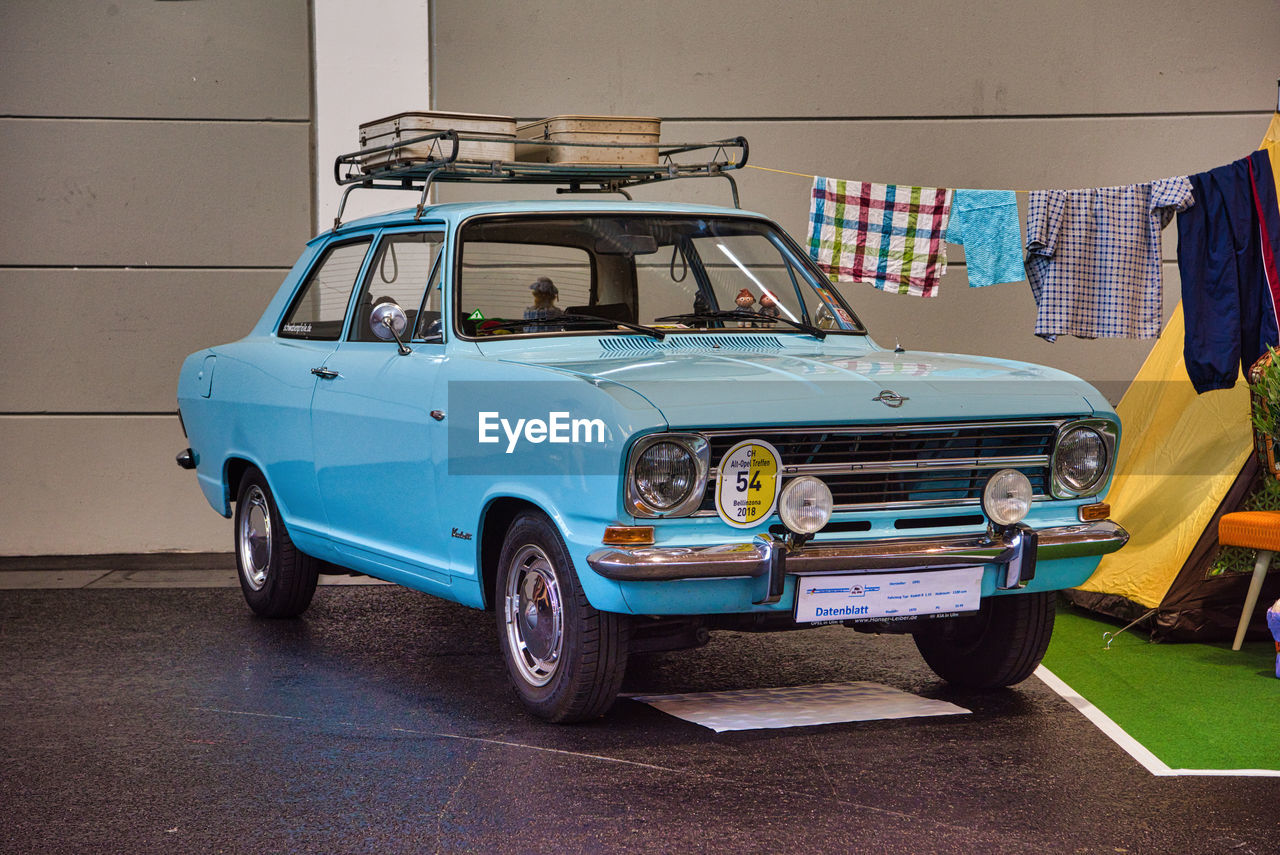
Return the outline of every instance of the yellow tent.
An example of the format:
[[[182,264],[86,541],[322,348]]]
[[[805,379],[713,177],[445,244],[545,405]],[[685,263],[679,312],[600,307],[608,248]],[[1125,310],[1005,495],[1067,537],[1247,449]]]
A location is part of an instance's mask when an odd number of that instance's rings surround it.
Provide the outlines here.
[[[1116,473],[1109,496],[1113,517],[1132,534],[1125,549],[1105,557],[1095,573],[1078,590],[1119,595],[1149,609],[1157,607],[1239,473],[1252,448],[1247,385],[1239,381],[1234,388],[1197,395],[1189,381],[1183,361],[1183,317],[1180,305],[1118,406],[1123,430]]]

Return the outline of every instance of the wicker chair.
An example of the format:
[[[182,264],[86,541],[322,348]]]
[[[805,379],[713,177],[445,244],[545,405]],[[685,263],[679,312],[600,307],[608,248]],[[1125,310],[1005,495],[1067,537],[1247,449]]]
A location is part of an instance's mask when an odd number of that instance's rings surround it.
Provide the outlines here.
[[[1241,647],[1264,581],[1275,553],[1280,551],[1280,511],[1239,511],[1222,515],[1219,524],[1219,544],[1249,548],[1258,550],[1254,569],[1232,647],[1236,651]],[[1255,427],[1253,434],[1254,447],[1262,468],[1272,477],[1280,477],[1280,470],[1277,466],[1273,437],[1261,434]],[[1272,363],[1271,353],[1267,352],[1249,368],[1248,379],[1251,389],[1251,400],[1254,410],[1267,411],[1268,403],[1257,388],[1263,371]]]

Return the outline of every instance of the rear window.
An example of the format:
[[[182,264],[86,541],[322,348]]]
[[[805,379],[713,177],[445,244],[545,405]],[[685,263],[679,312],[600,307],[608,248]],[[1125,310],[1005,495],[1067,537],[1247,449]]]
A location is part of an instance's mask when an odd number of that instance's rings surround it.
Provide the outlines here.
[[[330,246],[313,267],[278,332],[279,337],[315,340],[336,340],[340,337],[351,295],[371,241],[367,239]]]

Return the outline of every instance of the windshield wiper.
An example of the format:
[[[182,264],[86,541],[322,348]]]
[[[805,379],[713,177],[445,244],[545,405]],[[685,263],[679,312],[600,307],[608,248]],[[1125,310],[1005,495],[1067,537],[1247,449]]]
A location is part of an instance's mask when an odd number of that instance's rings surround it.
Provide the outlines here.
[[[701,312],[673,315],[656,318],[654,322],[687,322],[725,320],[739,320],[744,319],[771,322],[783,322],[810,334],[819,339],[825,339],[828,331],[801,321],[796,321],[784,316],[773,316],[758,312],[735,310],[721,310],[719,311]]]
[[[650,327],[635,323],[582,313],[574,312],[567,312],[543,318],[515,319],[485,319],[489,320],[499,320],[502,326],[522,327],[531,325],[552,326],[562,322],[587,322],[598,323],[623,327],[630,330],[648,335],[661,341],[666,337],[664,332]]]
[[[654,328],[636,323],[578,312],[566,312],[551,320],[561,319],[583,321],[594,321],[617,325],[633,331],[642,333],[660,340],[665,339],[665,333]]]

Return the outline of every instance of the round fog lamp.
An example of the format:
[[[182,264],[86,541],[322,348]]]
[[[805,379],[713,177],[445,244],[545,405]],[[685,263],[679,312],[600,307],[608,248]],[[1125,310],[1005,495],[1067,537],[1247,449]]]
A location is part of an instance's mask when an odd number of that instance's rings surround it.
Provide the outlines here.
[[[1032,498],[1032,487],[1026,475],[1016,469],[1001,469],[988,480],[983,492],[982,501],[983,510],[993,523],[1002,526],[1014,525],[1022,520],[1029,511]]]
[[[802,476],[789,481],[781,492],[778,507],[782,521],[789,530],[799,534],[812,534],[822,529],[830,519],[833,508],[833,499],[831,491],[824,482],[814,476]]]

